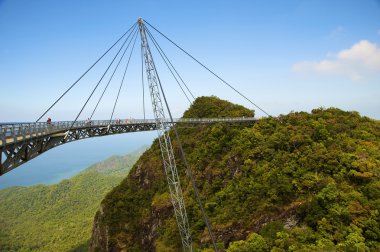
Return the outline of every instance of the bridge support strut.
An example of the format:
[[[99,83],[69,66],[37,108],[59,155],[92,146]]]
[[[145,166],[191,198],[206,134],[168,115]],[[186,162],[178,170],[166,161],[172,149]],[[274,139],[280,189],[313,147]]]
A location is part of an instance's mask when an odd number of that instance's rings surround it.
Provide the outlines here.
[[[144,61],[148,80],[151,99],[154,114],[156,123],[156,129],[158,133],[160,147],[165,171],[171,197],[172,204],[174,208],[174,212],[179,230],[184,251],[192,251],[191,238],[188,220],[183,197],[172,145],[169,134],[170,124],[165,117],[164,109],[160,91],[161,84],[148,43],[143,19],[140,18],[138,21],[141,38],[141,44],[144,54]]]

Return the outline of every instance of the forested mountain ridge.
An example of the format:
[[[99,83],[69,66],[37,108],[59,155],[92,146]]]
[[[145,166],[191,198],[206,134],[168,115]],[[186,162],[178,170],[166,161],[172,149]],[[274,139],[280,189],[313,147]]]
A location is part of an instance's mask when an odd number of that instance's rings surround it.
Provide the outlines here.
[[[178,127],[182,143],[195,177],[220,250],[237,251],[378,251],[380,247],[380,122],[361,116],[356,112],[347,112],[334,108],[325,109],[319,108],[310,113],[298,112],[273,118],[263,118],[251,125],[229,125],[218,123],[211,125],[200,125],[194,128]],[[180,251],[181,245],[164,175],[159,146],[156,140],[137,162],[126,179],[106,196],[95,218],[91,246],[91,251]],[[195,251],[210,251],[211,246],[205,226],[182,161],[177,159]],[[253,112],[214,97],[200,97],[183,116],[194,117],[216,117],[220,111],[223,116],[249,116]],[[176,157],[180,157],[176,140],[172,137]]]
[[[113,156],[102,162],[93,165],[72,178],[63,180],[59,183],[51,185],[38,185],[27,187],[13,187],[0,190],[0,251],[87,251],[91,233],[92,221],[102,199],[105,195],[124,178],[143,151],[139,150],[135,153],[123,156]]]

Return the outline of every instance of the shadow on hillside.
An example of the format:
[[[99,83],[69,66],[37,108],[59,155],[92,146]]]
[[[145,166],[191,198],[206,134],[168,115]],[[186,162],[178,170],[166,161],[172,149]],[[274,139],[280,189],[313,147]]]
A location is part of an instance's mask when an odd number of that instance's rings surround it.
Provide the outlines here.
[[[89,248],[90,240],[88,240],[88,241],[79,245],[71,250],[69,251],[72,252],[87,252]]]

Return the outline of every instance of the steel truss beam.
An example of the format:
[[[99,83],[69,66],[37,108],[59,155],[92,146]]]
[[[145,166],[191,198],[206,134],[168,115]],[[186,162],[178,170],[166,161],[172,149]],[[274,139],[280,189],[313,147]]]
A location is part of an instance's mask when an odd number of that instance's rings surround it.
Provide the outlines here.
[[[191,237],[187,215],[180,182],[177,169],[171,141],[169,134],[170,125],[165,117],[165,115],[160,92],[160,86],[161,84],[159,78],[148,43],[143,19],[140,18],[138,22],[141,36],[141,44],[144,54],[145,67],[147,75],[151,99],[154,115],[155,115],[156,125],[163,162],[168,184],[175,215],[184,251],[192,251]]]
[[[5,161],[0,163],[0,175],[2,175],[45,152],[60,145],[78,140],[94,137],[125,133],[144,131],[151,131],[156,129],[156,123],[147,123],[145,124],[127,124],[113,125],[98,127],[91,127],[91,126],[80,128],[75,128],[67,131],[67,129],[30,137],[21,141],[12,142],[0,147],[1,152],[1,156],[5,156]]]
[[[19,166],[37,156],[57,146],[77,140],[108,135],[135,132],[156,130],[156,124],[155,120],[147,119],[148,120],[131,119],[122,121],[116,120],[111,121],[107,120],[92,121],[91,125],[84,121],[76,122],[75,126],[70,131],[70,126],[73,122],[57,122],[51,125],[44,123],[30,123],[4,124],[0,125],[0,176]],[[180,119],[175,119],[175,123],[182,126],[186,125],[193,127],[199,124],[208,124],[220,122],[230,124],[252,124],[257,119],[253,118],[182,118]],[[171,126],[171,124],[168,120],[166,125]],[[64,140],[64,138],[67,132],[67,136]]]

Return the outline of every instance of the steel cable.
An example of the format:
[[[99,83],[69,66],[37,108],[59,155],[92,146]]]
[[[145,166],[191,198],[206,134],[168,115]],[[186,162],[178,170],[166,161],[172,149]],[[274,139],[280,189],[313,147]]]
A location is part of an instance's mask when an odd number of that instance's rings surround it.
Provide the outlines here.
[[[155,43],[152,39],[151,37],[150,37],[156,49],[159,53],[161,57],[165,63],[167,67],[171,73],[173,77],[177,83],[180,88],[182,92],[183,93],[190,104],[191,105],[192,103],[184,90],[182,86],[179,82],[177,78],[174,74],[172,70],[171,69],[163,56]],[[149,32],[148,35],[149,36],[150,36]]]
[[[41,120],[42,116],[43,117],[68,93],[89,71],[108,53],[129,31],[131,31],[132,28],[136,26],[137,23],[134,23],[116,42],[100,57],[76,80],[58,99],[35,121],[38,122]]]
[[[269,116],[272,116],[256,104],[243,94],[235,88],[230,84],[223,79],[218,75],[207,67],[202,63],[181,47],[161,32],[148,22],[149,21],[144,20],[145,24],[146,23],[156,31],[170,42],[179,49],[195,61],[199,64],[209,72],[225,84],[229,87],[246,100],[257,108],[264,113]]]
[[[136,30],[134,42],[128,60],[123,76],[118,92],[113,109],[110,119],[110,121],[112,120],[116,106],[117,104],[121,89],[123,85],[125,76],[129,65],[132,54],[134,50],[135,45],[137,38],[138,30]]]
[[[215,239],[212,232],[211,226],[209,222],[208,218],[203,206],[202,202],[200,198],[199,192],[197,188],[195,180],[193,176],[192,171],[186,157],[185,153],[183,149],[182,144],[173,119],[167,100],[163,89],[160,81],[158,81],[164,100],[170,119],[178,144],[179,150],[180,148],[181,155],[185,163],[185,165],[191,181],[193,189],[195,193],[196,199],[201,210],[203,217],[204,220],[208,230],[209,235],[214,247],[214,249],[216,252],[218,251]]]
[[[159,77],[157,74],[158,82],[159,86],[162,93],[165,104],[166,107],[170,118],[170,123],[172,124],[181,154],[182,157],[185,163],[186,168],[191,181],[192,185],[198,205],[199,205],[202,213],[203,218],[207,227],[209,234],[215,250],[216,252],[218,251],[217,247],[216,242],[213,235],[210,223],[209,224],[208,218],[203,206],[202,202],[200,198],[199,192],[197,188],[196,183],[191,170],[190,166],[188,162],[184,151],[182,145],[180,138],[175,125],[165,94]]]
[[[143,49],[141,46],[141,69],[142,91],[143,110],[144,120],[146,119],[145,110],[145,99],[144,82],[144,64],[143,53]]]
[[[73,122],[72,123],[69,129],[70,130],[71,130],[73,126],[76,122],[79,117],[83,111],[83,110],[94,93],[102,80],[115,60],[126,43],[127,41],[127,39],[126,39],[111,62],[108,66],[104,73],[94,88],[86,101],[82,107],[80,111]]]
[[[166,59],[177,75],[192,97],[194,101],[196,99],[182,78],[179,74],[175,67],[174,67],[169,59],[166,55],[165,53],[156,40],[147,27],[145,26],[146,31],[147,31],[149,36],[153,42],[156,48],[160,53],[161,56],[164,60],[166,65],[167,65],[173,76],[176,80],[179,85],[178,81],[171,70],[170,69],[170,68],[166,62],[162,55],[163,54]],[[181,89],[183,88],[180,85]],[[190,104],[192,104],[191,101]]]
[[[133,37],[137,34],[137,29],[126,47],[120,59],[111,76],[98,101],[90,117],[91,120],[97,108],[105,93],[112,79],[120,64],[120,63],[122,60],[132,41],[133,41]],[[128,35],[128,37],[127,40],[129,37]]]

